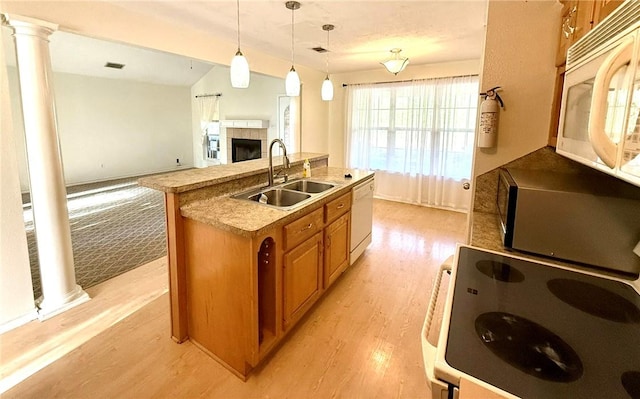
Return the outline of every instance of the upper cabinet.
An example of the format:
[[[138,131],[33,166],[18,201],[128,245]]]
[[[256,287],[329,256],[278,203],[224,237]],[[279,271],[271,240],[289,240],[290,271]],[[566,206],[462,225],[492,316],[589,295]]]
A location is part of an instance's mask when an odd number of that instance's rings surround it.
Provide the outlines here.
[[[607,16],[623,2],[623,0],[599,0],[594,2],[593,21],[593,25],[595,25],[601,21]]]
[[[574,43],[586,34],[592,27],[594,23],[594,9],[597,3],[601,3],[604,1],[582,0],[572,0],[568,1],[561,1],[563,4],[563,9],[560,23],[561,23],[558,47],[556,57],[556,66],[561,66],[565,64],[566,60],[567,49]]]

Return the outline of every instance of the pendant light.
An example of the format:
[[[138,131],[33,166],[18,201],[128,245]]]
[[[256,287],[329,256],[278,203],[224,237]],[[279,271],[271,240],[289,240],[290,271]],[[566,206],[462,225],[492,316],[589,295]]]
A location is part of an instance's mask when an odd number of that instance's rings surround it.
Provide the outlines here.
[[[393,54],[391,59],[380,63],[390,72],[396,75],[403,70],[404,70],[408,63],[409,63],[409,59],[405,57],[401,57],[400,53],[402,50],[398,48],[395,48],[389,51]]]
[[[250,78],[250,72],[248,63],[240,49],[240,23],[239,0],[237,0],[237,37],[238,49],[231,63],[230,70],[231,85],[235,88],[246,88],[249,86]]]
[[[294,67],[294,11],[300,8],[300,3],[296,1],[287,1],[285,4],[287,8],[291,10],[292,26],[291,46],[292,52],[292,64],[291,68],[286,77],[285,84],[286,91],[286,95],[292,97],[296,97],[300,95],[300,79]]]
[[[329,54],[328,56],[329,48],[329,32],[334,29],[334,25],[330,24],[326,24],[322,26],[323,30],[327,32],[327,37],[326,60],[326,77],[324,81],[321,88],[321,97],[323,101],[329,101],[333,100],[334,89],[331,81],[329,77]]]

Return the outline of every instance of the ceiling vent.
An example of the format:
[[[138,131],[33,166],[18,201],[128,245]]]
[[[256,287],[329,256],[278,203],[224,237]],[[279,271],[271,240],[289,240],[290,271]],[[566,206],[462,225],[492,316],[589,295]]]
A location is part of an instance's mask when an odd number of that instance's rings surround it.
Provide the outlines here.
[[[121,69],[125,66],[124,64],[109,62],[108,62],[104,65],[106,68]]]
[[[311,49],[319,53],[324,53],[328,51],[328,50],[322,47],[315,47]]]

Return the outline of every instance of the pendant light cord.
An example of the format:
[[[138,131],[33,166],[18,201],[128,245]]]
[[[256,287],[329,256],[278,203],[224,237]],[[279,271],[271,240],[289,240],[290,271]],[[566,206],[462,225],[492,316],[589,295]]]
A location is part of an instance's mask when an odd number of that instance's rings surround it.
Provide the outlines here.
[[[326,72],[328,78],[329,72],[329,37],[330,29],[327,29],[327,40],[326,65]]]
[[[237,0],[237,35],[238,51],[240,51],[240,24],[239,5],[239,0]]]
[[[291,45],[291,49],[292,67],[293,67],[295,63],[294,60],[294,13],[295,9],[296,8],[292,7],[292,18],[291,16],[292,24],[292,32]]]

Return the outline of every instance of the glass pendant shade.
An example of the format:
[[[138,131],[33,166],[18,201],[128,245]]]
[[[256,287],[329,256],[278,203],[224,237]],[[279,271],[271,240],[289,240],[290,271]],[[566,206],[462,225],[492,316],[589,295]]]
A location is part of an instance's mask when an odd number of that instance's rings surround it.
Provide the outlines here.
[[[230,70],[231,85],[235,88],[248,88],[250,81],[250,73],[249,66],[247,60],[239,49],[232,60]]]
[[[321,89],[321,94],[322,100],[326,101],[330,101],[333,100],[334,89],[331,81],[328,76],[327,76],[325,80],[323,82]]]
[[[333,84],[329,77],[329,33],[336,27],[331,24],[324,24],[322,27],[323,30],[327,32],[327,37],[326,60],[326,77],[321,87],[321,97],[323,101],[332,101],[334,92]]]
[[[300,80],[299,76],[295,70],[296,69],[292,66],[286,77],[285,84],[286,91],[286,95],[290,97],[296,97],[300,95]]]
[[[240,19],[239,0],[236,0],[237,12],[237,51],[230,65],[230,74],[231,86],[234,88],[248,88],[250,81],[250,72],[248,62],[240,50]]]
[[[400,57],[401,49],[392,49],[391,52],[393,54],[393,58],[388,60],[380,63],[390,72],[395,75],[404,70],[409,63],[409,59],[404,57]]]

